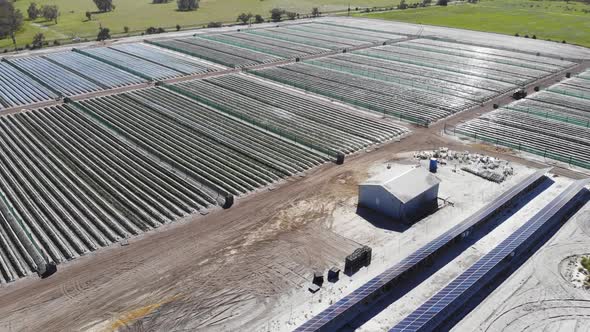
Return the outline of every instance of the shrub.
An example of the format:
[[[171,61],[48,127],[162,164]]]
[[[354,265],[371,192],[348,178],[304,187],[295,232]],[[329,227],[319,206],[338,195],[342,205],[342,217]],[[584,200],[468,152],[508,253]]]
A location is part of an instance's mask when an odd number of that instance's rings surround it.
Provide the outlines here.
[[[281,21],[282,15],[285,14],[285,10],[278,8],[274,8],[270,11],[271,15],[271,19],[273,22],[277,22]]]
[[[222,22],[210,22],[207,24],[207,28],[218,28],[223,26]]]
[[[180,11],[191,11],[196,9],[199,8],[199,1],[197,0],[177,0],[177,4],[179,12]]]

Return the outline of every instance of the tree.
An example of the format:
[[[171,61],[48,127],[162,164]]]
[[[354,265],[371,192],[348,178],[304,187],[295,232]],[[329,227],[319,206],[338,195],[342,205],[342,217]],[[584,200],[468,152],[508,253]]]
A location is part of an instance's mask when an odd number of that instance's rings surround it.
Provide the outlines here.
[[[101,27],[97,36],[97,41],[103,41],[111,38],[110,33],[110,29]]]
[[[207,24],[207,28],[217,28],[222,27],[222,23],[220,22],[210,22]]]
[[[402,10],[404,10],[408,8],[408,6],[405,0],[401,0],[399,5],[398,8]]]
[[[237,21],[241,21],[243,24],[247,24],[253,16],[253,14],[249,13],[242,13],[237,17]]]
[[[181,30],[181,26],[177,24],[175,28],[176,28],[176,31],[180,31]]]
[[[294,12],[286,12],[286,16],[287,16],[289,20],[294,20],[297,16],[298,14]]]
[[[432,4],[432,0],[423,0],[422,3],[422,4],[424,7],[428,6]]]
[[[46,20],[51,21],[51,20],[55,21],[55,24],[57,24],[57,19],[60,15],[58,7],[55,5],[46,5],[42,7],[41,11],[42,15]]]
[[[107,12],[111,11],[115,9],[115,7],[112,0],[93,0],[95,4],[100,12]]]
[[[16,32],[22,27],[23,23],[23,16],[20,10],[14,8],[13,3],[6,0],[0,0],[0,37],[5,36],[3,37],[9,36],[12,40],[16,50]]]
[[[191,11],[199,8],[199,1],[197,0],[177,0],[177,4],[179,12],[180,11]]]
[[[92,13],[90,11],[86,11],[85,14],[86,17],[88,21],[91,21],[92,19]]]
[[[27,10],[28,17],[30,20],[34,20],[38,18],[39,17],[39,13],[40,11],[36,4],[37,3],[30,3],[30,4]]]
[[[313,7],[312,10],[311,14],[313,17],[317,17],[321,15],[321,14],[318,7]]]
[[[33,49],[39,49],[43,46],[45,41],[45,37],[43,33],[36,33],[33,39],[32,45]]]
[[[437,5],[442,6],[447,6],[448,4],[448,0],[438,0],[437,3]]]
[[[256,15],[255,16],[255,23],[263,23],[265,21],[263,17],[259,14],[258,14]]]
[[[278,8],[274,8],[270,11],[271,15],[271,19],[273,22],[277,22],[281,21],[282,15],[285,14],[285,10]]]

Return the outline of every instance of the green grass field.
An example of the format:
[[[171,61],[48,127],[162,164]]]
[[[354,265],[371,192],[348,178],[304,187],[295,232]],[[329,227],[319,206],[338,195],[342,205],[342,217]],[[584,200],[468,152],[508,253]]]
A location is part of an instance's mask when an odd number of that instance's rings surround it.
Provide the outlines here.
[[[26,20],[22,30],[17,36],[17,42],[21,47],[31,42],[34,35],[39,32],[43,32],[47,40],[81,38],[87,37],[91,38],[96,36],[100,24],[111,29],[111,33],[122,33],[125,25],[132,31],[142,31],[151,26],[158,27],[191,26],[201,26],[213,21],[230,22],[234,21],[241,12],[249,12],[262,15],[268,18],[270,9],[277,7],[303,14],[310,13],[313,7],[319,7],[321,11],[345,10],[348,6],[355,7],[375,7],[394,6],[398,4],[400,0],[360,0],[356,1],[340,0],[302,0],[298,1],[278,0],[201,0],[199,9],[192,12],[180,12],[176,10],[177,5],[175,0],[165,4],[151,4],[151,0],[113,0],[116,7],[115,11],[107,13],[95,14],[92,21],[86,21],[85,12],[97,10],[92,0],[17,0],[14,5],[22,11],[24,17],[30,2],[35,2],[39,5],[48,4],[54,4],[59,7],[61,14],[57,24],[39,19],[34,22]],[[0,40],[0,51],[4,48],[9,48],[12,43],[9,39]]]
[[[583,12],[583,10],[590,10],[590,5],[578,2],[517,0],[484,0],[476,4],[469,4],[465,3],[450,5],[446,7],[435,6],[434,7],[375,13],[356,14],[363,17],[459,28],[513,35],[518,32],[522,37],[527,34],[531,36],[535,34],[538,39],[565,40],[569,43],[590,47],[590,13]]]

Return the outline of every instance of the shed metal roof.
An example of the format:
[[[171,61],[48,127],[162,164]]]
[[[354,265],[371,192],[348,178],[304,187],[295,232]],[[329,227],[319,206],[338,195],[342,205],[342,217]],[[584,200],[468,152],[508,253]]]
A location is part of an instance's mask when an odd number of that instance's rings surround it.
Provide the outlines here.
[[[403,203],[407,203],[412,199],[435,186],[442,181],[424,168],[419,167],[410,169],[402,173],[392,176],[391,174],[383,173],[369,179],[360,185],[374,185],[381,186],[397,198]]]

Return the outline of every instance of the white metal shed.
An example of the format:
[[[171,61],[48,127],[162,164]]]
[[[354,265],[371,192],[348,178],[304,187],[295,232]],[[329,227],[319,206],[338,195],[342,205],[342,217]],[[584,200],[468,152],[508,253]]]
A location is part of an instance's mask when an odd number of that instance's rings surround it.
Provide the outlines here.
[[[394,175],[385,173],[372,178],[359,185],[359,206],[371,209],[391,218],[397,221],[406,222],[414,222],[436,210],[438,206],[437,198],[440,180],[435,176],[422,167],[418,167]]]

